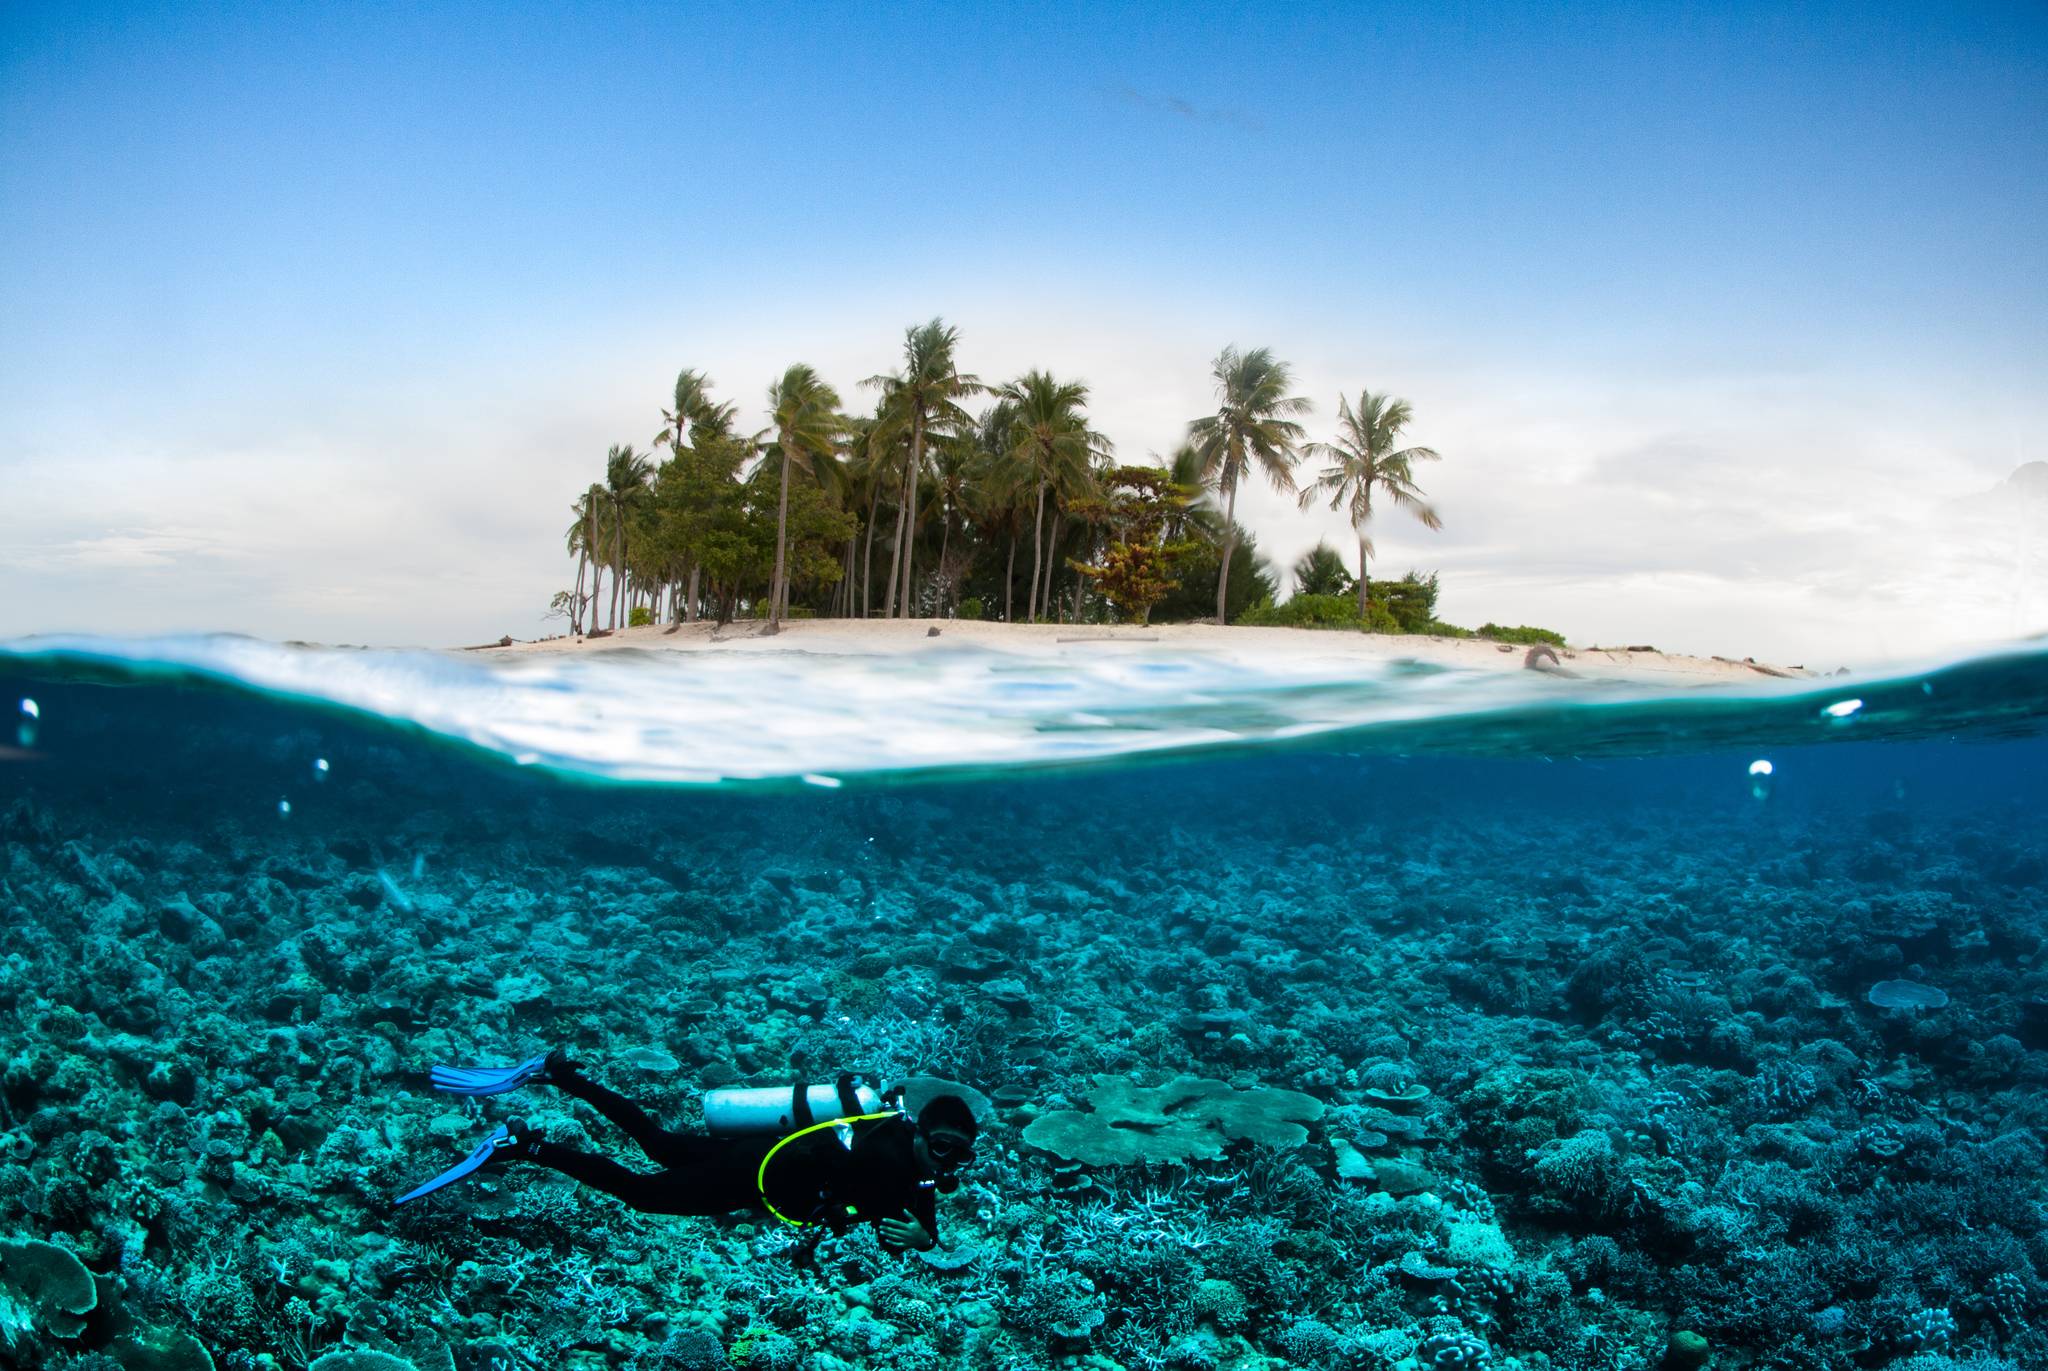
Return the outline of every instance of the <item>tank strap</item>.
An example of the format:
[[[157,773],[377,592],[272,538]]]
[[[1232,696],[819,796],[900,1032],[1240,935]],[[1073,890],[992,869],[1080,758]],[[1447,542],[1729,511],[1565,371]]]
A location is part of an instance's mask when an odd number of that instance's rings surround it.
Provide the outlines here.
[[[783,1147],[799,1138],[818,1131],[843,1125],[901,1117],[901,1111],[889,1110],[881,1112],[858,1115],[850,1118],[829,1120],[811,1124],[779,1140],[764,1156],[757,1171],[756,1184],[764,1208],[777,1219],[792,1226],[803,1227],[811,1225],[815,1220],[793,1218],[781,1212],[767,1199],[766,1176],[770,1164]]]
[[[799,1129],[806,1129],[816,1121],[809,1101],[809,1083],[799,1080],[792,1088],[791,1119],[794,1126]]]
[[[862,1112],[864,1106],[857,1092],[859,1086],[866,1083],[864,1077],[854,1073],[843,1072],[837,1077],[836,1086],[842,1117],[852,1117]]]

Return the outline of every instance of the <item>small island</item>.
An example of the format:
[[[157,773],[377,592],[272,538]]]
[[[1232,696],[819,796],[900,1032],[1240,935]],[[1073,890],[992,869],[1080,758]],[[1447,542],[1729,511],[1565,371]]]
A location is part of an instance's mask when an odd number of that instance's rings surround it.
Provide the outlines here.
[[[1466,669],[1534,668],[1558,674],[1698,684],[1804,674],[1744,660],[1672,656],[1647,645],[1575,650],[1553,629],[1488,622],[1472,629],[1438,619],[1436,573],[1373,578],[1375,517],[1391,509],[1434,531],[1444,524],[1417,477],[1441,453],[1405,440],[1415,415],[1409,401],[1365,388],[1338,398],[1329,437],[1311,437],[1312,400],[1296,393],[1292,370],[1268,348],[1223,347],[1211,367],[1216,409],[1190,419],[1171,454],[1127,463],[1089,422],[1089,385],[1036,368],[1000,384],[961,369],[958,330],[937,318],[906,330],[900,368],[859,383],[875,400],[860,413],[809,364],[793,364],[766,389],[770,426],[748,434],[702,370],[680,372],[649,446],[612,445],[600,479],[575,498],[565,540],[575,580],[550,606],[568,631],[530,645],[505,639],[497,647],[556,651],[585,646],[711,648],[776,637],[796,627],[803,645],[840,652],[900,652],[938,639],[1037,653],[1108,641],[1170,641],[1184,648],[1409,658]],[[1237,494],[1250,479],[1345,516],[1356,539],[1355,563],[1324,541],[1296,560],[1284,580],[1236,517]],[[1343,630],[1342,639],[1305,644],[1293,629]]]

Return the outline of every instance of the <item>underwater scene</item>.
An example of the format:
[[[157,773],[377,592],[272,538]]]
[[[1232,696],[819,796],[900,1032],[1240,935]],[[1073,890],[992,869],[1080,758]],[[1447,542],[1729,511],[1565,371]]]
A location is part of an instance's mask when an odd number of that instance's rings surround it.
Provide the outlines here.
[[[2048,1368],[2048,653],[2035,650],[1886,674],[1662,695],[1580,682],[1397,669],[1370,677],[1127,651],[1085,668],[965,652],[889,660],[615,655],[529,662],[188,640],[20,640],[0,660],[0,1363],[65,1371],[966,1368],[1795,1369]],[[834,1085],[843,1076],[966,1104],[974,1119],[929,1197],[930,1228],[795,1221],[765,1206],[724,1214],[649,1212],[541,1157],[586,1154],[654,1174],[616,1099],[695,1139],[718,1092]],[[432,1068],[520,1067],[485,1089]],[[397,1197],[478,1156],[476,1168],[403,1205]]]

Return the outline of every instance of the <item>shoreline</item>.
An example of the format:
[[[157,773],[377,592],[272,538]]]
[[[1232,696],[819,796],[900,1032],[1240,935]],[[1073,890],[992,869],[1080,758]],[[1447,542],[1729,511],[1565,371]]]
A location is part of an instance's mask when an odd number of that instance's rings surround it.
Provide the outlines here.
[[[1449,669],[1544,674],[1582,679],[1682,686],[1747,685],[1817,677],[1803,667],[1622,648],[1564,648],[1540,649],[1488,640],[1279,627],[1220,626],[1202,623],[1103,626],[960,620],[797,619],[785,621],[779,634],[769,636],[759,620],[624,628],[598,637],[569,635],[456,649],[491,656],[604,652],[625,649],[689,652],[803,652],[840,655],[901,656],[967,646],[1051,660],[1106,651],[1178,650],[1264,658],[1347,659],[1378,665],[1407,661]]]

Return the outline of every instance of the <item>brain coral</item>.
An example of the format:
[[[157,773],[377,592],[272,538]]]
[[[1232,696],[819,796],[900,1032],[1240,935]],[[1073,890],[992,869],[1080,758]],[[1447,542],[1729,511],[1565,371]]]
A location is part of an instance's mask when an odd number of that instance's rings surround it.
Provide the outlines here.
[[[1183,1076],[1159,1087],[1140,1087],[1120,1078],[1100,1077],[1086,1097],[1088,1109],[1047,1112],[1024,1129],[1024,1141],[1064,1159],[1096,1166],[1174,1162],[1220,1157],[1227,1143],[1241,1139],[1261,1146],[1292,1147],[1307,1140],[1306,1124],[1320,1118],[1324,1105],[1309,1095],[1272,1087],[1238,1090],[1221,1081]]]

